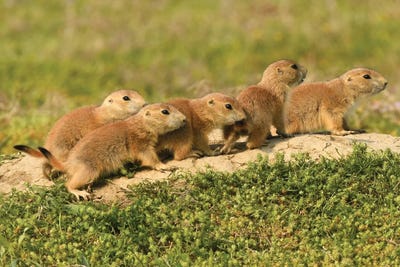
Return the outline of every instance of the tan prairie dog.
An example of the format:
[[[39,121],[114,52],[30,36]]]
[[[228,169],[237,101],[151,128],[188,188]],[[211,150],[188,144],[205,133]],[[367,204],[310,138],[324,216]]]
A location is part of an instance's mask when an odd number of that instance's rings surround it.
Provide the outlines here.
[[[109,174],[121,167],[124,163],[129,162],[140,161],[141,165],[155,169],[167,169],[164,164],[160,162],[157,154],[155,148],[159,135],[163,134],[181,127],[185,125],[186,119],[184,115],[171,105],[165,104],[151,104],[141,109],[137,114],[132,116],[125,120],[107,124],[85,135],[74,147],[70,152],[67,161],[64,163],[59,162],[52,154],[51,152],[43,148],[39,148],[55,168],[67,173],[68,179],[66,183],[67,190],[76,196],[79,201],[80,197],[88,199],[90,195],[87,191],[79,189],[94,182],[102,175]]]
[[[100,106],[90,106],[79,108],[61,117],[54,125],[48,134],[44,147],[52,152],[52,153],[60,162],[65,162],[70,151],[80,139],[88,133],[101,126],[114,121],[124,119],[138,112],[146,103],[143,97],[135,91],[131,90],[119,90],[108,95]],[[32,156],[45,159],[42,166],[44,175],[49,178],[51,174],[52,167],[40,151],[25,145],[17,145],[13,147]]]
[[[348,71],[339,77],[329,81],[309,83],[303,84],[293,89],[286,104],[285,111],[286,132],[289,134],[304,133],[320,130],[328,130],[334,135],[345,135],[359,132],[360,131],[349,130],[345,121],[345,114],[353,105],[360,98],[378,93],[386,87],[387,81],[381,74],[373,70],[362,68],[357,68]]]
[[[278,134],[284,135],[283,107],[286,96],[291,87],[300,84],[306,77],[307,71],[304,67],[291,60],[279,60],[269,65],[264,72],[261,81],[256,85],[251,86],[240,92],[237,98],[238,102],[245,112],[247,118],[245,123],[224,127],[224,135],[225,143],[221,150],[222,153],[229,153],[232,149],[234,144],[241,135],[247,135],[248,137],[246,145],[248,149],[252,149],[262,146],[268,136],[271,135],[270,131],[271,125],[275,126]]]
[[[245,119],[245,115],[236,99],[227,95],[220,93],[212,93],[203,97],[195,99],[184,99],[186,98],[172,100],[168,102],[175,107],[185,115],[187,119],[187,123],[184,127],[161,136],[158,145],[158,151],[167,150],[173,153],[175,160],[181,160],[191,156],[212,155],[216,154],[210,149],[208,135],[213,129],[221,129],[225,126],[234,124],[234,123]]]

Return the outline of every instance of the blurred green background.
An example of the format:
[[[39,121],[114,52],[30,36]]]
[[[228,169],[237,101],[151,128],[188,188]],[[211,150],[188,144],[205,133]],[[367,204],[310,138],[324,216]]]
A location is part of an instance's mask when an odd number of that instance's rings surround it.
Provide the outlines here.
[[[273,61],[284,58],[294,59],[308,68],[309,72],[306,82],[333,78],[354,67],[370,67],[380,72],[390,81],[387,90],[362,102],[350,115],[350,125],[364,128],[370,131],[400,135],[400,94],[397,89],[400,83],[400,19],[400,1],[336,1],[332,0],[318,1],[276,1],[260,0],[250,1],[220,0],[184,1],[162,0],[147,1],[57,0],[2,0],[0,7],[0,153],[13,153],[13,144],[22,143],[34,146],[41,145],[55,120],[72,109],[83,105],[98,104],[112,91],[121,88],[137,89],[149,102],[161,101],[177,96],[196,97],[211,91],[221,91],[233,95],[246,86],[258,82],[265,67]]]

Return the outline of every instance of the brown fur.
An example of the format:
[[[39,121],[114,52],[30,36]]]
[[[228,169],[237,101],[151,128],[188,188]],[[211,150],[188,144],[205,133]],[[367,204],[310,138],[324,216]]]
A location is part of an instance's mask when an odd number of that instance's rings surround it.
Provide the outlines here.
[[[155,148],[159,135],[176,129],[185,125],[186,119],[184,115],[171,105],[165,104],[152,104],[143,108],[136,114],[125,120],[112,123],[103,126],[89,133],[80,140],[71,151],[65,164],[60,163],[50,152],[46,155],[54,166],[58,166],[62,171],[66,171],[69,178],[66,184],[67,189],[79,199],[79,197],[88,198],[90,193],[79,189],[86,185],[90,184],[96,180],[102,175],[111,173],[121,167],[126,162],[140,161],[142,166],[158,169],[162,169],[166,166],[159,161]]]
[[[211,149],[209,145],[208,134],[214,129],[222,128],[227,125],[231,125],[238,121],[242,121],[245,116],[237,101],[232,97],[219,93],[211,93],[201,98],[193,99],[176,99],[169,102],[184,114],[187,118],[187,123],[184,127],[161,136],[158,146],[159,151],[166,149],[174,153],[174,160],[181,160],[191,156],[210,155],[216,154]]]
[[[348,71],[339,77],[326,82],[319,82],[303,84],[293,89],[290,95],[285,110],[286,130],[287,134],[304,133],[319,130],[328,130],[334,135],[343,135],[355,133],[358,131],[349,130],[346,124],[344,117],[346,113],[355,102],[362,97],[375,94],[383,90],[387,86],[387,81],[382,75],[375,71],[363,68],[358,68]]]
[[[232,149],[234,144],[241,135],[248,135],[247,143],[246,145],[248,149],[252,149],[262,146],[267,136],[271,135],[270,130],[272,125],[276,127],[279,134],[284,135],[283,107],[286,96],[291,86],[297,85],[303,81],[306,75],[307,71],[304,67],[290,60],[280,60],[269,65],[264,72],[261,81],[256,85],[251,86],[241,92],[237,97],[238,102],[244,110],[247,118],[244,124],[229,126],[224,128],[225,145],[220,151],[224,153],[229,153]]]
[[[100,106],[91,106],[79,108],[65,115],[58,120],[48,134],[44,147],[52,152],[52,153],[60,162],[65,162],[70,151],[80,139],[88,133],[105,124],[118,120],[124,119],[138,112],[145,104],[145,100],[136,91],[128,90],[119,90],[109,94]],[[37,150],[24,145],[16,145],[14,148],[35,157],[44,158],[43,154]],[[51,174],[52,168],[51,164],[46,159],[42,165],[44,175],[49,178]]]

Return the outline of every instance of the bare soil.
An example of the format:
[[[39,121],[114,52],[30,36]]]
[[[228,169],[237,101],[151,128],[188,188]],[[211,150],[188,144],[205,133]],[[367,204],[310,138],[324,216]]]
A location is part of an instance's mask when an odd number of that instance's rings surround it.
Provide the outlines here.
[[[274,137],[266,141],[265,145],[259,149],[249,150],[244,150],[245,146],[243,140],[237,144],[236,150],[233,154],[208,157],[196,158],[192,158],[181,161],[168,161],[166,164],[177,168],[173,171],[166,171],[162,172],[151,170],[142,170],[136,173],[133,178],[123,177],[115,177],[107,179],[102,183],[97,184],[92,187],[94,199],[99,199],[106,202],[123,201],[130,186],[135,185],[144,181],[157,181],[166,179],[173,173],[192,173],[206,170],[210,168],[217,171],[230,172],[246,167],[248,163],[256,160],[259,154],[263,156],[268,156],[270,160],[274,160],[276,153],[283,153],[287,161],[295,154],[307,152],[312,158],[317,160],[322,157],[335,158],[342,157],[352,152],[354,143],[365,143],[370,150],[380,150],[391,149],[393,152],[400,153],[400,137],[394,137],[389,135],[373,133],[360,134],[344,136],[335,136],[319,134],[312,134],[300,135],[289,138]],[[13,188],[20,190],[26,189],[26,185],[30,184],[44,186],[50,186],[55,183],[42,176],[41,161],[35,158],[28,156],[20,155],[17,158],[3,161],[0,166],[0,193],[7,194],[11,192]],[[212,134],[213,143],[215,147],[222,143],[219,131]],[[62,177],[58,179],[63,179],[66,177]]]

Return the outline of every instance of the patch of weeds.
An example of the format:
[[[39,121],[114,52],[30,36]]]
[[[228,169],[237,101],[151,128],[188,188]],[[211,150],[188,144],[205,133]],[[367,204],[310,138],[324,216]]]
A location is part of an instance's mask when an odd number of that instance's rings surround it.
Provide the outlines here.
[[[122,176],[124,176],[128,178],[132,178],[141,168],[140,164],[138,164],[129,162],[125,164],[124,165],[123,167],[119,169],[118,174]]]
[[[72,198],[61,183],[49,189],[32,188],[27,192],[13,192],[10,196],[0,198],[0,264],[53,265],[70,265],[74,264],[120,266],[246,266],[262,265],[267,262],[273,265],[383,265],[392,266],[399,265],[400,223],[398,219],[400,215],[400,155],[387,150],[379,152],[368,152],[364,145],[356,145],[352,154],[343,158],[314,161],[305,153],[286,163],[280,155],[273,163],[261,157],[245,169],[229,174],[210,170],[193,175],[182,175],[160,182],[140,184],[132,188],[129,196],[131,203],[126,206],[107,205],[91,202],[72,202]]]
[[[17,159],[22,157],[22,154],[15,153],[13,154],[4,155],[0,154],[0,167],[4,162],[5,161],[10,160]]]

